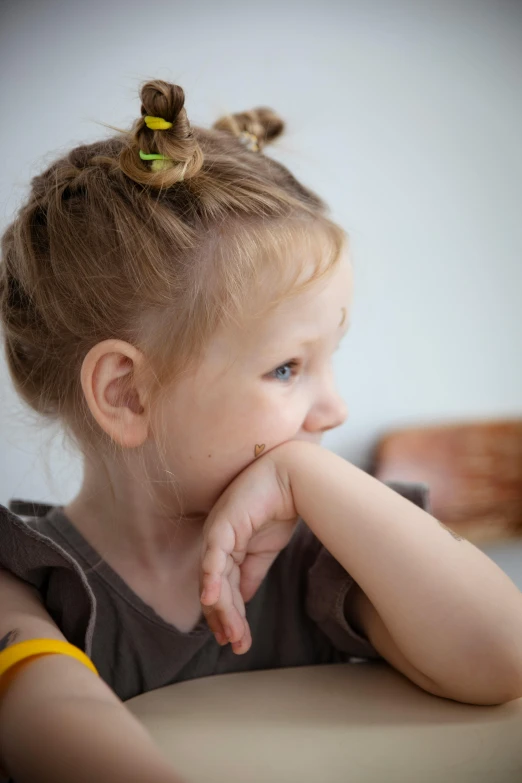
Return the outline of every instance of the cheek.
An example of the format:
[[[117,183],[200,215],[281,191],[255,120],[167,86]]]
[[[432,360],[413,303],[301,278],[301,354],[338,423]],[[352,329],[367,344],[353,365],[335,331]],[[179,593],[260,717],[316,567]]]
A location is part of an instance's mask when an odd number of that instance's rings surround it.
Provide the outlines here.
[[[176,444],[183,443],[183,453],[192,461],[209,461],[208,453],[218,462],[240,464],[244,466],[255,458],[255,447],[264,445],[267,450],[294,437],[301,428],[307,412],[306,394],[297,387],[284,388],[275,382],[267,382],[241,389],[240,383],[230,384],[227,390],[211,399],[206,395],[198,399],[184,400],[186,405],[172,406],[169,426],[171,451],[176,452]],[[191,411],[190,415],[180,415],[181,409]]]
[[[296,437],[302,425],[305,414],[302,396],[289,390],[275,388],[271,386],[254,389],[250,394],[221,396],[219,405],[193,405],[191,416],[173,415],[169,423],[167,443],[172,471],[183,481],[187,482],[187,496],[197,503],[212,505],[223,490],[234,478],[266,451]]]
[[[306,415],[306,402],[305,395],[300,393],[297,388],[283,388],[270,384],[260,399],[257,408],[257,416],[251,418],[255,428],[256,437],[260,443],[266,442],[267,448],[271,448],[294,437],[301,428]]]
[[[294,437],[300,429],[305,415],[300,409],[302,405],[285,390],[264,387],[249,395],[229,397],[217,411],[205,411],[197,424],[197,436],[191,439],[191,446],[194,452],[207,448],[207,452],[215,456],[218,463],[227,464],[238,472],[262,453]]]

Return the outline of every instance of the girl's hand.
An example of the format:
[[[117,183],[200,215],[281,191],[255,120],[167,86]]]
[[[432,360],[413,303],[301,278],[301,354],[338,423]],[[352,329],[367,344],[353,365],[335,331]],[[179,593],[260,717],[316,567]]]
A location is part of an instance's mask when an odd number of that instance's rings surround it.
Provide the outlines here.
[[[202,559],[200,573],[200,601],[208,623],[220,644],[231,642],[233,651],[239,654],[247,652],[251,645],[251,636],[244,606],[254,595],[277,555],[289,542],[298,519],[288,476],[282,461],[274,458],[284,445],[264,455],[241,472],[221,495],[208,516],[203,529]]]

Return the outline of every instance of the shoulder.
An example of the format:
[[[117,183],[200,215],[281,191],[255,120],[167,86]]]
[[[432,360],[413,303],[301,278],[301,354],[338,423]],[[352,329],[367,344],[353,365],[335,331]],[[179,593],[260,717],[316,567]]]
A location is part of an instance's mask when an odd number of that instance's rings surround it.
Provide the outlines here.
[[[94,595],[85,574],[74,556],[53,539],[51,526],[45,525],[45,518],[23,518],[0,504],[0,567],[38,590],[44,605],[69,641],[86,650],[89,646],[95,617],[96,604]]]
[[[2,546],[0,550],[0,567],[11,571],[17,576],[31,582],[37,587],[41,585],[43,575],[40,570],[46,566],[66,565],[74,568],[75,564],[74,558],[67,552],[53,539],[44,517],[22,517],[10,510],[14,504],[10,504],[10,508],[0,505],[0,535],[2,542]]]

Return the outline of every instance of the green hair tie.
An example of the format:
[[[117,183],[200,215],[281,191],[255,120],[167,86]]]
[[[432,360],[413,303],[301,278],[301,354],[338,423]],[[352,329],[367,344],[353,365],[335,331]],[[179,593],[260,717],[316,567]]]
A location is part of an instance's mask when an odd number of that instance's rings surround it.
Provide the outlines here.
[[[161,154],[156,153],[152,153],[148,154],[144,152],[140,149],[139,152],[140,158],[143,160],[169,160],[169,158],[168,157]]]

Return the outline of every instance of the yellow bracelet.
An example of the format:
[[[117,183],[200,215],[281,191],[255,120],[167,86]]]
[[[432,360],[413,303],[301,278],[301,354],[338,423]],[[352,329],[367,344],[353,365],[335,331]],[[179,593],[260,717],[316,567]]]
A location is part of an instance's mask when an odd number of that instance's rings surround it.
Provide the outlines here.
[[[0,653],[0,677],[17,664],[26,659],[36,656],[59,653],[75,658],[86,666],[98,676],[98,672],[90,659],[77,647],[67,642],[53,639],[34,639],[21,642],[8,647]]]
[[[67,642],[53,639],[34,639],[25,641],[9,646],[0,653],[0,696],[4,693],[5,687],[9,688],[14,674],[15,678],[18,673],[12,669],[18,664],[24,661],[28,661],[32,658],[44,655],[59,653],[75,658],[86,666],[98,676],[97,670],[89,658],[78,648]],[[6,771],[0,766],[0,777],[9,777]],[[6,677],[2,678],[10,669],[11,673]]]

